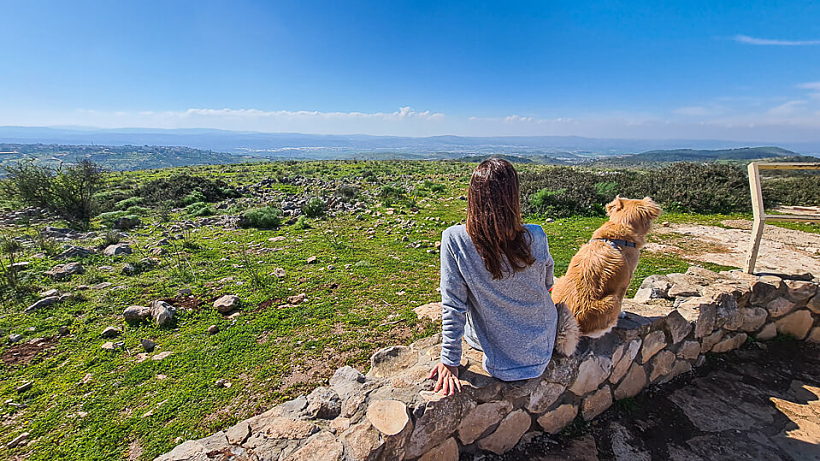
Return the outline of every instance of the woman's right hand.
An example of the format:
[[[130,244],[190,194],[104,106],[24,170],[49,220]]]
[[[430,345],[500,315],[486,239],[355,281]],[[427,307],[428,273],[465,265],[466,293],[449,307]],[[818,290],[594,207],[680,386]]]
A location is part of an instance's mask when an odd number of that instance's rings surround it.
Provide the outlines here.
[[[428,379],[434,379],[438,377],[434,388],[434,392],[439,392],[442,388],[444,391],[444,395],[451,395],[461,391],[461,387],[458,377],[458,367],[449,366],[439,362],[431,371]]]

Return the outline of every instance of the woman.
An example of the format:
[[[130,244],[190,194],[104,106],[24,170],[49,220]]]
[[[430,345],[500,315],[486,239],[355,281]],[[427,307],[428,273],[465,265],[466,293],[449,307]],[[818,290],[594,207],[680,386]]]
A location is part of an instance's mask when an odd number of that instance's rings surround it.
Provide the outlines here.
[[[441,243],[441,291],[443,311],[443,324],[441,360],[430,373],[430,380],[437,376],[436,393],[442,388],[447,396],[461,390],[457,368],[461,360],[463,336],[469,345],[484,352],[483,367],[490,375],[502,380],[511,381],[538,377],[544,372],[551,358],[559,320],[557,311],[548,292],[553,284],[553,262],[544,230],[539,225],[523,225],[520,210],[518,174],[510,163],[501,159],[492,158],[481,163],[472,174],[468,194],[467,224],[451,226],[443,232]]]

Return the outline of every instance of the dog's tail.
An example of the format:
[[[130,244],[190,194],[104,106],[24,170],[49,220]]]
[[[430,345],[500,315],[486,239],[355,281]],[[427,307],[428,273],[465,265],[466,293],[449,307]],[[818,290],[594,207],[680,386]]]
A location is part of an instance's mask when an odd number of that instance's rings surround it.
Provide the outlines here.
[[[558,316],[558,323],[554,349],[560,354],[566,356],[570,356],[575,353],[580,337],[580,330],[576,320],[572,312],[562,302],[556,305]]]

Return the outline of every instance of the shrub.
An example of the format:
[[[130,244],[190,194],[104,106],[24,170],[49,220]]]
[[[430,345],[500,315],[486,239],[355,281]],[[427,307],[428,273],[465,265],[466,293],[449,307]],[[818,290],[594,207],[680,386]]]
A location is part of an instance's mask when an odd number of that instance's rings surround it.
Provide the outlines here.
[[[442,184],[434,184],[429,187],[429,188],[432,192],[439,193],[444,191],[445,190],[445,186]]]
[[[183,198],[183,202],[186,206],[194,203],[203,202],[207,202],[207,197],[203,193],[197,190],[190,193]]]
[[[297,230],[303,230],[310,229],[311,227],[307,220],[306,216],[302,215],[304,216],[299,216],[299,217],[293,227]]]
[[[58,214],[71,223],[83,227],[87,226],[95,211],[95,194],[102,187],[104,180],[104,171],[101,166],[87,159],[81,159],[75,164],[54,168],[36,165],[32,162],[21,162],[11,166],[3,167],[8,177],[0,185],[6,195],[13,197],[30,206],[40,206]]]
[[[240,218],[239,223],[241,227],[251,227],[267,229],[275,228],[280,226],[282,213],[281,210],[269,206],[267,207],[257,208],[245,211]]]
[[[184,212],[189,215],[195,217],[199,217],[215,215],[216,211],[210,205],[204,202],[196,202],[191,204],[190,204],[184,208]]]
[[[125,210],[131,207],[142,204],[144,201],[143,197],[134,196],[120,201],[116,203],[116,208],[120,210]]]
[[[182,173],[167,178],[155,179],[139,187],[137,195],[144,198],[147,203],[160,203],[164,201],[170,201],[176,206],[190,205],[199,202],[213,202],[240,195],[223,180],[195,176],[188,173]],[[189,201],[195,199],[197,201]]]
[[[309,200],[301,209],[303,215],[307,216],[309,218],[317,218],[323,216],[325,213],[327,208],[325,203],[321,198],[315,197]]]
[[[338,186],[335,192],[336,197],[337,197],[344,202],[349,202],[355,199],[358,194],[358,189],[350,185],[345,184]]]

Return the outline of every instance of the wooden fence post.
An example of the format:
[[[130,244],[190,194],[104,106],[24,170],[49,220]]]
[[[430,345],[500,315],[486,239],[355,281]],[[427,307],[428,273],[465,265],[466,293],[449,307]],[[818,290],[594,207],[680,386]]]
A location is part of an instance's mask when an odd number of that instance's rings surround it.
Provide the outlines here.
[[[750,245],[746,260],[745,269],[746,273],[753,274],[763,232],[765,221],[763,198],[758,165],[755,161],[748,165],[749,181],[750,185],[753,216],[753,221]]]

